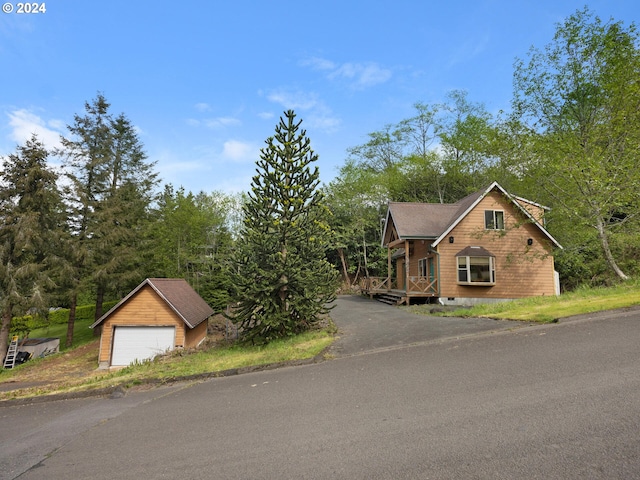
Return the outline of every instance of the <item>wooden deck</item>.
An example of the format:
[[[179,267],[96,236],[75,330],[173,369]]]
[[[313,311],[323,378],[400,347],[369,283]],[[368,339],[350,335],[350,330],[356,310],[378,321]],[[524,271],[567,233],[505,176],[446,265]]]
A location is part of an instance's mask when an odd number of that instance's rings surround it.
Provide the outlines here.
[[[405,303],[409,306],[411,299],[422,298],[430,298],[439,296],[438,279],[430,279],[426,277],[409,277],[408,289],[398,288],[395,280],[390,277],[369,277],[364,279],[361,285],[361,290],[363,294],[367,295],[371,298],[377,298],[385,303],[399,305]]]

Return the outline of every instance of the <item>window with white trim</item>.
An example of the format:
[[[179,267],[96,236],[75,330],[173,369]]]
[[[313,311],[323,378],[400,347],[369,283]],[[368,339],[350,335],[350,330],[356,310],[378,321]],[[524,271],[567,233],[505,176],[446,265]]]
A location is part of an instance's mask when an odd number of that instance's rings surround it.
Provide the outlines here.
[[[464,284],[483,285],[495,285],[495,264],[494,257],[486,256],[481,256],[477,257],[471,256],[458,256],[457,261],[458,283]]]
[[[419,276],[422,277],[427,277],[427,258],[423,258],[418,260],[418,268]]]
[[[504,211],[498,210],[485,210],[485,229],[494,230],[504,230]]]

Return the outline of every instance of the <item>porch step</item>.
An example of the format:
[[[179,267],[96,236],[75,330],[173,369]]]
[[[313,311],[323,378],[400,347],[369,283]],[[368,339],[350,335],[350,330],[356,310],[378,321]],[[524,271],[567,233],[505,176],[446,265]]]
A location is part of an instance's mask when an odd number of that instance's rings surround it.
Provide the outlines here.
[[[396,306],[401,304],[405,302],[406,298],[402,295],[391,293],[385,293],[381,294],[376,294],[375,297],[380,302]]]

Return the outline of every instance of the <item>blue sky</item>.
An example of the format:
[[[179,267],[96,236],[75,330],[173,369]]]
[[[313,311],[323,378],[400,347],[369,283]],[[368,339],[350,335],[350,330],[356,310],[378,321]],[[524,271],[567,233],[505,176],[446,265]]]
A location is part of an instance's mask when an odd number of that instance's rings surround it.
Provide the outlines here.
[[[138,130],[150,160],[156,161],[162,181],[193,191],[241,192],[248,189],[259,153],[284,110],[292,107],[303,122],[318,158],[322,181],[330,181],[344,162],[347,148],[367,142],[367,134],[411,116],[415,102],[439,103],[451,89],[466,89],[470,101],[483,103],[491,113],[510,109],[514,58],[526,58],[530,46],[541,48],[552,40],[556,24],[585,6],[584,2],[561,0],[386,1],[232,1],[47,0],[45,13],[17,14],[18,2],[12,1],[13,13],[0,13],[0,156],[10,153],[35,131],[50,148],[56,146],[76,114],[84,114],[84,104],[101,91],[112,105],[113,114],[125,113]],[[635,0],[597,0],[585,4],[598,16],[628,24],[640,21],[640,4]]]

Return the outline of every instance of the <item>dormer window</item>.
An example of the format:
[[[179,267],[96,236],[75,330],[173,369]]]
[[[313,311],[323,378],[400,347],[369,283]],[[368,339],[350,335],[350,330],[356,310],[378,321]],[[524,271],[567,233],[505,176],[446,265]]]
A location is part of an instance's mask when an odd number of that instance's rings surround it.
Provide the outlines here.
[[[498,210],[485,210],[485,229],[492,230],[504,230],[504,211]]]

